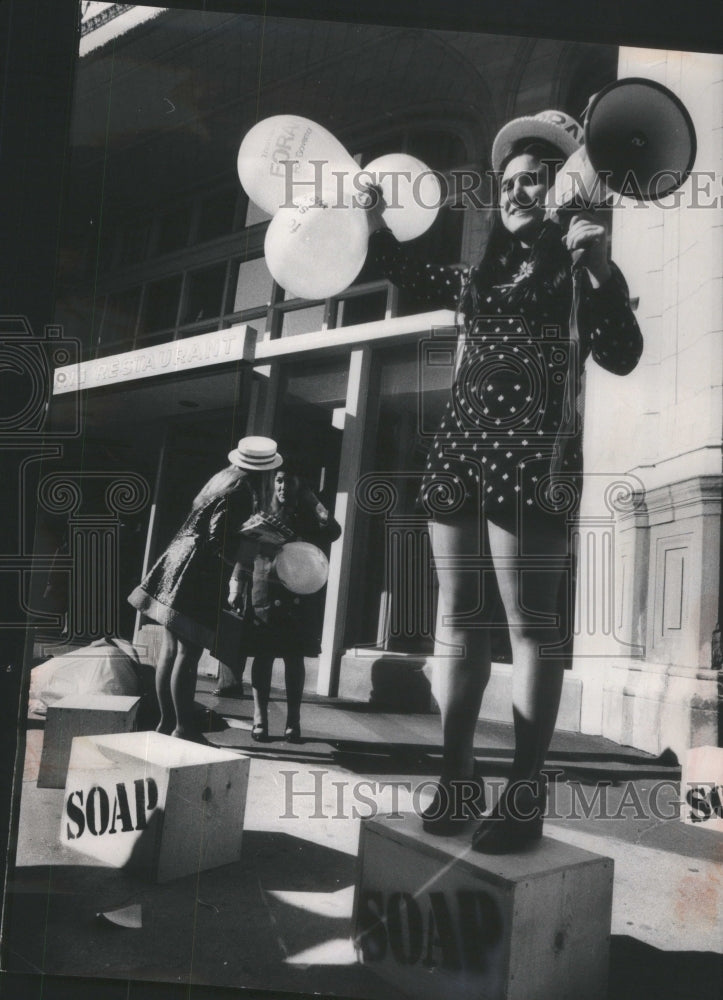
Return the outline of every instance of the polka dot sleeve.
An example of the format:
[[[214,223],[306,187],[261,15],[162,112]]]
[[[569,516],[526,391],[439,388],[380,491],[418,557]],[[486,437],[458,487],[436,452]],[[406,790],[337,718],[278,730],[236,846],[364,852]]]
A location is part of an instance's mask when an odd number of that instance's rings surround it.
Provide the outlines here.
[[[636,367],[642,353],[643,341],[641,333],[631,308],[626,281],[616,265],[611,264],[612,276],[601,286],[594,290],[589,280],[585,280],[579,315],[579,327],[584,355],[590,353],[599,365],[614,374],[626,375]]]
[[[371,258],[390,281],[401,289],[413,293],[420,302],[432,308],[446,308],[455,309],[458,304],[463,285],[470,269],[458,266],[444,266],[425,263],[415,258],[412,252],[399,242],[388,229],[379,229],[370,237],[369,252]]]

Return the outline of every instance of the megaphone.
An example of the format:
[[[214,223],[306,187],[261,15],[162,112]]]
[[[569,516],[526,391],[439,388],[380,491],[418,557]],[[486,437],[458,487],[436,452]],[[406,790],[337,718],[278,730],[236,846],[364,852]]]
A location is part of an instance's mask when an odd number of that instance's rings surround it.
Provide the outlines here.
[[[690,115],[680,99],[666,87],[654,81],[642,78],[624,78],[610,84],[592,97],[585,112],[583,145],[570,156],[558,173],[547,198],[547,208],[552,211],[590,208],[606,203],[616,194],[640,201],[659,201],[682,185],[692,170],[696,154],[696,134]]]

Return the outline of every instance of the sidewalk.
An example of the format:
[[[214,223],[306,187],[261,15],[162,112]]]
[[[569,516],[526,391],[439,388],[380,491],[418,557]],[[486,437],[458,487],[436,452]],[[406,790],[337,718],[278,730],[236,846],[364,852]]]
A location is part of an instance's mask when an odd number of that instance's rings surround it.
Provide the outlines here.
[[[358,962],[349,938],[360,815],[411,811],[418,786],[439,773],[438,716],[380,714],[363,704],[313,699],[302,706],[302,745],[283,742],[284,705],[276,700],[270,706],[270,743],[251,742],[251,700],[216,699],[210,694],[211,682],[200,680],[196,700],[226,720],[227,728],[208,733],[210,741],[252,757],[241,862],[157,887],[123,871],[104,867],[56,843],[64,791],[35,787],[43,729],[29,729],[16,870],[10,873],[6,963],[14,971],[202,984],[259,989],[389,1000],[402,998]],[[677,804],[680,770],[678,764],[592,737],[558,732],[549,757],[549,767],[558,771],[544,834],[615,859],[615,877],[609,998],[613,1000],[638,1000],[642,994],[661,1000],[718,1000],[720,995],[723,912],[723,837],[679,822]],[[478,729],[475,755],[490,790],[501,784],[511,761],[512,727],[484,722]],[[96,913],[132,903],[141,905],[142,930],[101,926]],[[195,987],[177,995],[187,1000],[216,995]],[[432,794],[428,789],[416,801],[425,806]]]

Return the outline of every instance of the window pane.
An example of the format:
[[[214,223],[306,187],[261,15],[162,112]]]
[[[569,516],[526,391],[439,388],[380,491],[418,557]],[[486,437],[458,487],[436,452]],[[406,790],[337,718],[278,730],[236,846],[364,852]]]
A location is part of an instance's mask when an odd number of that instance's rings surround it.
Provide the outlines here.
[[[271,220],[271,216],[256,205],[256,204],[249,200],[246,213],[245,226],[247,227]]]
[[[189,273],[187,277],[186,290],[186,301],[181,321],[185,324],[219,316],[222,310],[222,301],[226,270],[226,263]]]
[[[198,223],[197,242],[203,242],[232,233],[238,195],[238,191],[236,187],[221,190],[204,199],[201,205]]]
[[[160,344],[168,343],[174,339],[174,331],[164,330],[166,331],[159,332],[140,334],[136,337],[134,348],[139,349]]]
[[[239,267],[233,303],[231,305],[231,311],[235,312],[267,305],[271,297],[273,279],[266,265],[265,257],[259,258],[242,262],[237,266]]]
[[[100,340],[103,347],[113,344],[131,346],[134,338],[140,298],[140,288],[132,288],[110,294],[107,299],[102,331]]]
[[[142,262],[146,259],[148,252],[150,232],[150,221],[143,222],[130,225],[124,232],[121,247],[119,265],[123,267]]]
[[[191,212],[190,205],[180,205],[162,214],[159,218],[156,252],[160,255],[172,252],[187,246]]]
[[[337,326],[347,326],[385,319],[387,296],[387,291],[380,291],[361,296],[356,296],[339,302],[339,309]]]
[[[100,328],[105,300],[103,296],[99,296],[95,299],[75,291],[68,291],[58,302],[54,311],[54,322],[63,326],[65,335],[78,338],[84,346],[83,356],[86,357],[96,345]]]
[[[147,333],[175,326],[181,287],[181,275],[175,275],[153,283],[147,287],[143,313],[140,328],[140,333]]]
[[[218,321],[214,321],[197,326],[195,324],[194,326],[184,331],[180,331],[178,335],[180,339],[187,337],[193,337],[212,332],[216,332],[219,327]]]
[[[466,147],[460,138],[447,132],[437,132],[430,130],[410,131],[408,137],[407,152],[421,160],[432,169],[445,169],[466,161]]]
[[[324,305],[320,304],[308,308],[285,312],[283,316],[281,336],[283,337],[321,330],[324,316]]]

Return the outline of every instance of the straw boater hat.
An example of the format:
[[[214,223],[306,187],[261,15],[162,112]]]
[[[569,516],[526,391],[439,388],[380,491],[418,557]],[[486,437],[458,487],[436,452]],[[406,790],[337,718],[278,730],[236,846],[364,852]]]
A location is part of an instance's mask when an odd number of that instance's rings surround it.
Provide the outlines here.
[[[493,143],[491,155],[492,167],[494,171],[499,171],[516,143],[522,140],[544,140],[559,149],[564,155],[566,159],[579,149],[583,142],[584,132],[583,127],[572,117],[560,111],[552,110],[545,110],[534,116],[526,116],[515,119],[503,126],[498,133]]]
[[[249,436],[240,440],[237,448],[228,453],[228,459],[234,465],[240,468],[248,470],[265,471],[274,469],[282,465],[284,459],[278,454],[276,442],[272,439],[260,436]]]

